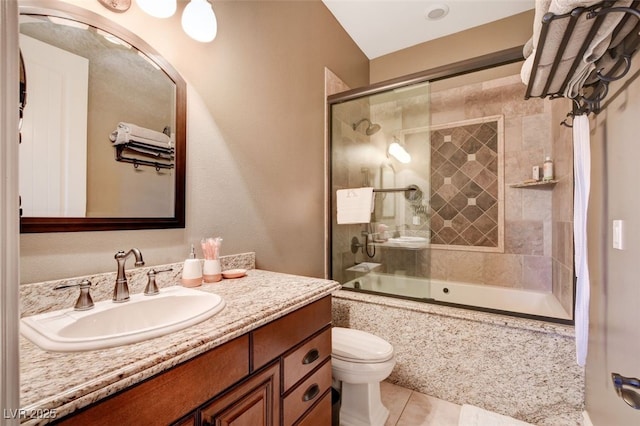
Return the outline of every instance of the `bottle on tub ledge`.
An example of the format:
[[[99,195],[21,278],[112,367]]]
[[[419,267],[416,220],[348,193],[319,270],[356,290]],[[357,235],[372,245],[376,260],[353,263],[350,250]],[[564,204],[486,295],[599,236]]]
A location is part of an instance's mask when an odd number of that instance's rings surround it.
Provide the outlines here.
[[[550,156],[547,156],[543,164],[543,181],[552,181],[554,178],[554,170],[553,161],[552,161]]]
[[[196,256],[194,245],[192,243],[191,247],[191,251],[188,258],[185,260],[183,268],[181,282],[184,287],[197,287],[202,285],[203,275],[203,271],[201,261]]]
[[[203,278],[205,283],[211,283],[220,281],[222,278],[222,274],[221,265],[219,259],[220,247],[223,239],[219,237],[214,238],[201,239],[201,244],[205,260],[204,259],[203,272]]]

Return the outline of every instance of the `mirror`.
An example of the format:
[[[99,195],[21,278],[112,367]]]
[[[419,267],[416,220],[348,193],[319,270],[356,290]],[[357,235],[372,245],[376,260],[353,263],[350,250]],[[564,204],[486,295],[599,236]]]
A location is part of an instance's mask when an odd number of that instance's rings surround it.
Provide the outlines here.
[[[186,84],[173,67],[145,42],[127,30],[101,16],[78,7],[61,2],[25,1],[20,4],[20,47],[24,62],[25,83],[30,104],[24,108],[20,153],[21,233],[168,228],[185,227]]]

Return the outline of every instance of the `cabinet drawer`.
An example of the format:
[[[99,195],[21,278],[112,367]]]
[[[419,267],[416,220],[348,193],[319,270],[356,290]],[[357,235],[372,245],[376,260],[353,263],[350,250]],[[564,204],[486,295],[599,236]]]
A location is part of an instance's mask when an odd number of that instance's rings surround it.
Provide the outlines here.
[[[253,340],[253,371],[267,364],[288,350],[331,323],[331,297],[327,296],[321,299],[295,311],[260,328],[252,332]]]
[[[284,386],[285,392],[292,386],[318,366],[328,357],[331,355],[331,328],[327,329],[283,358]]]
[[[331,362],[327,361],[311,376],[293,389],[289,395],[284,398],[283,407],[283,422],[285,426],[289,426],[296,422],[316,401],[320,399],[327,390],[329,390],[331,383]]]
[[[307,413],[304,417],[296,426],[331,426],[332,421],[331,391],[328,391],[313,409]]]

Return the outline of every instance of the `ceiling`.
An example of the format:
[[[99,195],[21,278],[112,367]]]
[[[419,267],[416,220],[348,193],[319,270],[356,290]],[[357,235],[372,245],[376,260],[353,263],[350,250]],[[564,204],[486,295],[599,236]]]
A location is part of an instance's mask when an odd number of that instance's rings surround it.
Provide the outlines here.
[[[334,16],[369,59],[373,59],[405,48],[514,15],[534,8],[534,0],[446,0],[438,1],[416,0],[322,0]],[[437,9],[442,10],[442,5],[449,13],[438,19],[429,19],[425,16],[431,11],[436,15],[440,13]]]

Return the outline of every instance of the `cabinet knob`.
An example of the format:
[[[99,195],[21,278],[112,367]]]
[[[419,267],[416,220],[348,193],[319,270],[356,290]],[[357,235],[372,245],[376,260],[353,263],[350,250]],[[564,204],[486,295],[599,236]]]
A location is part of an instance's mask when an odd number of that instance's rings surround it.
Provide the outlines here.
[[[303,394],[302,399],[305,403],[313,399],[319,394],[320,390],[319,386],[317,384],[313,384],[308,388],[304,394]]]
[[[318,350],[314,348],[307,352],[302,361],[302,364],[306,365],[314,362],[319,358],[320,354]]]

